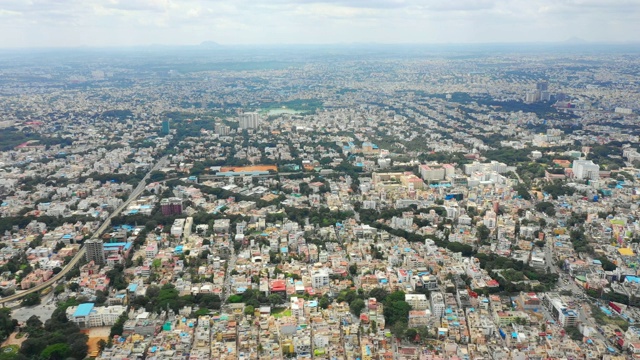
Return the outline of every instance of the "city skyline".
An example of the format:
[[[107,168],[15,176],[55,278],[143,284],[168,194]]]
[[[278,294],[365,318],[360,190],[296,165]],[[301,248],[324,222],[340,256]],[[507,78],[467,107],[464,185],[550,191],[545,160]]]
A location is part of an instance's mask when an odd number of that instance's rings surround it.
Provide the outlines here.
[[[0,48],[72,47],[84,46],[99,47],[153,45],[191,45],[212,41],[223,45],[332,44],[367,43],[390,44],[506,43],[589,42],[618,43],[633,42],[640,16],[640,3],[629,1],[566,0],[529,2],[520,0],[504,1],[491,0],[454,2],[406,0],[359,0],[195,1],[146,0],[122,1],[33,0],[29,2],[10,0],[0,4],[0,28],[6,36],[0,41]]]

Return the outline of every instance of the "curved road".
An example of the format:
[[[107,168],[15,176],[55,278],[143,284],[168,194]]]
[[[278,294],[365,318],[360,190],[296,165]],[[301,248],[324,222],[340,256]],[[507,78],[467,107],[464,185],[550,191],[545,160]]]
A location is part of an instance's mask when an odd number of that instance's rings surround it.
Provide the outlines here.
[[[0,304],[18,300],[29,294],[43,290],[52,285],[66,275],[72,268],[76,266],[81,259],[85,256],[86,249],[82,247],[69,263],[57,274],[47,281],[41,284],[21,292],[0,299]],[[129,205],[129,203],[138,197],[143,192],[146,185],[146,181],[152,172],[163,166],[167,159],[167,155],[158,161],[139,183],[137,187],[133,190],[128,199],[111,214],[102,224],[93,235],[92,238],[96,238],[104,232],[110,224],[112,218],[116,216]]]

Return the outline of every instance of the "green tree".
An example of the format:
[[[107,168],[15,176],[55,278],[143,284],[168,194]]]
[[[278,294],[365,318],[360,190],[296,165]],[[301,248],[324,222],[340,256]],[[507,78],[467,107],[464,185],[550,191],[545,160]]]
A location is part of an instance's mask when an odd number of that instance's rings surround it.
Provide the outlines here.
[[[283,300],[281,296],[278,294],[272,294],[268,296],[268,300],[271,305],[274,306],[282,304]]]
[[[102,352],[106,347],[107,343],[104,339],[100,339],[97,344],[98,346],[99,351]]]
[[[66,358],[70,351],[69,345],[65,343],[58,343],[47,346],[42,352],[40,356],[44,359],[55,360],[62,360]]]
[[[355,264],[350,265],[349,268],[349,273],[353,276],[357,275],[358,273],[358,268],[357,264],[353,263]]]
[[[371,297],[376,298],[377,301],[381,303],[384,302],[384,301],[389,294],[389,293],[386,289],[382,288],[374,288],[369,292],[368,296]]]
[[[489,239],[490,231],[484,224],[481,224],[476,227],[476,232],[477,238],[481,243],[485,243]]]
[[[330,299],[325,295],[326,296],[321,297],[318,303],[319,307],[323,309],[327,309],[331,303]]]
[[[416,338],[418,334],[417,330],[413,328],[410,328],[406,330],[405,334],[404,334],[407,340],[411,341],[415,341]]]
[[[361,299],[356,299],[350,303],[350,311],[356,316],[360,316],[361,312],[365,307],[365,302]]]
[[[41,304],[41,300],[39,292],[35,292],[27,295],[23,298],[22,305],[27,306],[33,306]]]

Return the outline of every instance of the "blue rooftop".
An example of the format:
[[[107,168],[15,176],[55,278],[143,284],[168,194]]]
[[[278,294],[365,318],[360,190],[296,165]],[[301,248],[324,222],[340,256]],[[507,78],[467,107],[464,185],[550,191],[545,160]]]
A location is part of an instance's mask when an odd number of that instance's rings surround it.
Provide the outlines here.
[[[626,276],[625,279],[629,282],[640,283],[640,277],[632,276]]]
[[[127,289],[131,292],[135,292],[137,290],[138,284],[132,283],[134,284],[130,284]]]
[[[125,250],[127,250],[131,247],[132,243],[128,242],[115,242],[113,243],[105,243],[102,245],[106,248],[123,247],[124,247]]]
[[[87,316],[91,313],[92,309],[93,311],[94,303],[84,303],[79,305],[73,315],[75,317],[83,316]]]

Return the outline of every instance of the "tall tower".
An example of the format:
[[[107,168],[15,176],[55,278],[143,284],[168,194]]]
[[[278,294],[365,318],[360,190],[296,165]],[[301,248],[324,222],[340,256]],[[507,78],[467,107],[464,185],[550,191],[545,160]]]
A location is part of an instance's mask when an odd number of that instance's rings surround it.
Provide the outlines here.
[[[240,115],[239,122],[239,128],[243,129],[247,129],[258,128],[260,124],[260,118],[258,113],[254,112],[250,112],[248,113],[244,113]]]
[[[544,81],[541,81],[537,83],[536,86],[537,91],[541,92],[542,91],[548,91],[548,82]]]
[[[85,242],[86,253],[86,257],[87,261],[94,261],[95,264],[102,265],[106,263],[104,252],[103,240],[97,239],[90,239]]]

